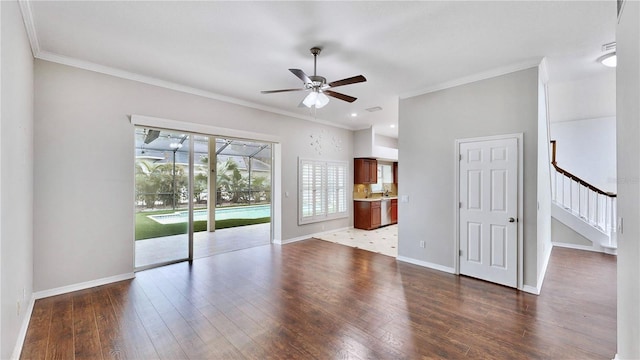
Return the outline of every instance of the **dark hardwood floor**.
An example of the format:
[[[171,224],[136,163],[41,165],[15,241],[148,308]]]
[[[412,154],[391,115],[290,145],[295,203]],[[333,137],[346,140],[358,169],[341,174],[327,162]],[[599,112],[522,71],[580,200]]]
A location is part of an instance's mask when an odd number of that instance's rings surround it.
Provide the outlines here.
[[[558,248],[553,250],[542,293],[538,296],[466,277],[461,277],[398,262],[394,258],[314,239],[282,246],[265,246],[223,254],[137,273],[136,279],[36,301],[22,353],[22,359],[155,359],[332,359],[343,358],[366,359],[470,358],[521,359],[610,359],[616,354],[616,258],[608,255]]]

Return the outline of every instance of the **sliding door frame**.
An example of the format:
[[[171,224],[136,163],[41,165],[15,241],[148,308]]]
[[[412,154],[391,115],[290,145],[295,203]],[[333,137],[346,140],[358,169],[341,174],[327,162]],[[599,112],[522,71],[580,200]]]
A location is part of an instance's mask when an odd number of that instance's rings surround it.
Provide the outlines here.
[[[261,142],[270,143],[272,156],[271,179],[271,208],[270,243],[282,244],[281,205],[281,151],[280,138],[276,136],[234,129],[224,128],[201,124],[165,119],[134,114],[130,116],[131,123],[134,127],[141,127],[169,131],[181,131],[189,134],[189,143],[190,147],[189,154],[189,198],[193,195],[194,185],[193,179],[194,175],[194,135],[208,136],[210,141],[216,138],[231,138]],[[194,240],[193,223],[193,202],[189,201],[189,209],[188,236],[189,244],[188,257],[139,267],[135,267],[135,239],[132,243],[134,253],[133,262],[135,272],[173,264],[186,261],[193,261],[194,252],[193,245]],[[212,162],[210,157],[209,166],[209,177],[212,173],[211,170]]]

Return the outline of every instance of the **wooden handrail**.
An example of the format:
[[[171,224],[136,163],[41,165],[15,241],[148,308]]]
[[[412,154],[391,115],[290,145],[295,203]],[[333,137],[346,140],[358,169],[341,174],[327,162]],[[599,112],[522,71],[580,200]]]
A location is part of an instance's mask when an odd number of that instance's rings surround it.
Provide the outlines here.
[[[594,186],[575,175],[574,175],[558,166],[556,160],[556,140],[551,140],[552,148],[552,155],[551,164],[553,165],[557,172],[562,174],[584,186],[597,193],[603,195],[613,198],[618,196],[615,194],[610,192],[606,192]]]

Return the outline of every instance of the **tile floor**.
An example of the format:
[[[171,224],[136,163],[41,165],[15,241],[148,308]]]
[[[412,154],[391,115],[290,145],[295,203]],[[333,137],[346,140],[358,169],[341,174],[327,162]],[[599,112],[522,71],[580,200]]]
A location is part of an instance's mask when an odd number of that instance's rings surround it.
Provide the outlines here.
[[[353,247],[393,257],[397,257],[397,245],[398,241],[397,234],[397,224],[369,231],[357,229],[350,229],[332,233],[328,233],[321,236],[316,236],[315,238],[335,243]]]

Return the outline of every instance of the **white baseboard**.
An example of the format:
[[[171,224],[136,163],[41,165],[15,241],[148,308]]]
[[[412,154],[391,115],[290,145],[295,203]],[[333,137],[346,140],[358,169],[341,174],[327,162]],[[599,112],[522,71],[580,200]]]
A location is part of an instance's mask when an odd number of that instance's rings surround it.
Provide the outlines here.
[[[31,317],[34,308],[35,298],[32,296],[30,300],[23,319],[14,348],[11,358],[16,360],[20,358],[22,349],[23,347]]]
[[[568,243],[552,242],[553,246],[572,249],[588,251],[597,252],[603,253],[604,251],[600,249],[597,249],[592,246],[584,245],[572,244]]]
[[[127,273],[113,276],[70,285],[57,288],[40,291],[34,293],[33,297],[35,300],[44,298],[63,294],[75,291],[82,290],[107,284],[125,280],[131,279],[135,277],[135,273],[131,272],[132,273]]]
[[[328,234],[336,232],[344,231],[352,229],[354,227],[342,227],[344,228],[333,229],[331,230],[314,233],[293,238],[281,240],[282,239],[274,239],[273,243],[276,244],[284,245],[295,242],[310,239],[315,237],[316,238],[326,234]]]
[[[538,278],[538,291],[541,291],[548,267],[549,262],[552,251],[554,244],[553,246],[553,242],[545,254],[545,256],[542,270]]]
[[[527,285],[523,285],[521,290],[528,293],[539,295],[541,291],[546,273],[548,267],[549,261],[553,247],[556,244],[552,242],[552,246],[548,249],[544,255],[545,256],[541,271],[537,279],[537,285],[535,286]]]
[[[440,271],[446,272],[451,274],[455,274],[455,269],[451,267],[448,267],[441,265],[424,261],[419,260],[402,256],[398,256],[396,261],[400,261],[420,266]]]

